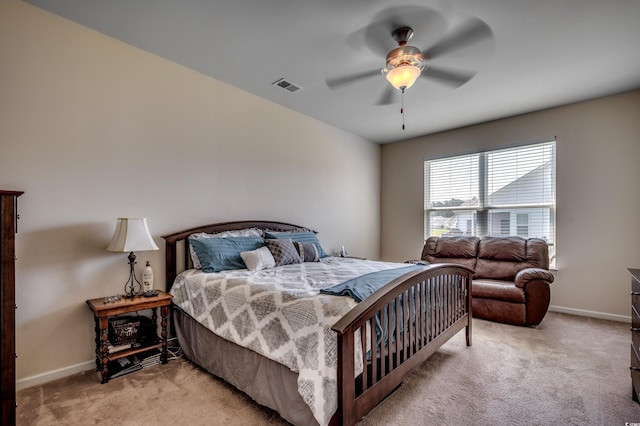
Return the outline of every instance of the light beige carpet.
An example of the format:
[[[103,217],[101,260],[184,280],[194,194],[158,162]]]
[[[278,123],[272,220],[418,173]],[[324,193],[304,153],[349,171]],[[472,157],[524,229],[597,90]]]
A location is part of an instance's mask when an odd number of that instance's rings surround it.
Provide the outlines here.
[[[628,324],[553,313],[549,313],[538,328],[524,328],[474,320],[473,347],[466,347],[463,332],[457,335],[421,366],[417,368],[399,389],[385,400],[362,421],[362,425],[622,425],[628,422],[640,422],[640,405],[632,401],[629,367],[630,335]],[[277,414],[254,403],[246,396],[185,360],[178,360],[136,372],[101,385],[96,372],[91,371],[20,391],[18,395],[18,425],[269,425],[286,424]]]

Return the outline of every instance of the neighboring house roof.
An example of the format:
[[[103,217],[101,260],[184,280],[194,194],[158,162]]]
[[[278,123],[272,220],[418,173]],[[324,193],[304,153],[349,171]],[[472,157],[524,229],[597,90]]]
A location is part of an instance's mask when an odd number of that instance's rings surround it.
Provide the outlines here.
[[[554,200],[554,195],[553,191],[546,193],[541,193],[539,189],[542,185],[543,181],[551,178],[552,168],[551,160],[543,164],[490,194],[489,195],[490,205],[497,205],[530,204],[551,204]],[[434,217],[433,225],[449,225],[456,220],[455,218],[460,215],[460,212],[455,212],[453,217]],[[479,200],[476,196],[471,199],[463,201],[458,207],[475,207],[479,205]]]
[[[508,184],[489,195],[489,200],[492,205],[532,204],[549,204],[553,203],[555,195],[553,191],[540,193],[540,189],[544,181],[550,179],[552,171],[551,161],[548,161],[535,169]]]

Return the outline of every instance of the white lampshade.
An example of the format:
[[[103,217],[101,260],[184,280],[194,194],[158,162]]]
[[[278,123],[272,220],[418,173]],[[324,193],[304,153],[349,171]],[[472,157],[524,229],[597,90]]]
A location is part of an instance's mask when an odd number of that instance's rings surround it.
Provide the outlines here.
[[[112,239],[106,250],[113,252],[129,252],[155,250],[159,249],[151,237],[147,223],[146,218],[118,218],[114,234]]]
[[[386,75],[386,79],[393,85],[393,87],[399,90],[403,90],[408,88],[412,86],[420,75],[422,70],[421,68],[411,65],[402,65],[389,70]]]

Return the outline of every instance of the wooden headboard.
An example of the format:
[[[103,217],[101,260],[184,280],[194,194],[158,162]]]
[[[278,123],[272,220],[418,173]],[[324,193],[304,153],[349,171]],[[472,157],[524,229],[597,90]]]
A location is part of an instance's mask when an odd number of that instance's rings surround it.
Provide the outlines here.
[[[190,267],[191,262],[187,239],[191,234],[200,233],[215,233],[234,230],[239,230],[247,228],[258,228],[267,231],[275,231],[279,232],[286,231],[314,231],[308,228],[287,223],[261,220],[257,221],[246,220],[248,221],[237,221],[217,223],[188,229],[161,237],[165,240],[166,248],[166,259],[165,263],[166,271],[166,291],[169,292],[177,275]]]

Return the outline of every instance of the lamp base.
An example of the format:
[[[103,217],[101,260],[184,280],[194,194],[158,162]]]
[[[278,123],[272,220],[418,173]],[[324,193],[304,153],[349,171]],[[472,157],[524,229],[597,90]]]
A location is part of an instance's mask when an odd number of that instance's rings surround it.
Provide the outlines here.
[[[125,284],[124,289],[125,292],[124,297],[127,298],[132,298],[138,295],[142,289],[142,285],[137,279],[135,275],[134,266],[136,263],[136,257],[134,252],[130,252],[128,257],[130,268],[130,275],[128,280]]]

